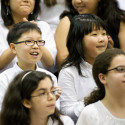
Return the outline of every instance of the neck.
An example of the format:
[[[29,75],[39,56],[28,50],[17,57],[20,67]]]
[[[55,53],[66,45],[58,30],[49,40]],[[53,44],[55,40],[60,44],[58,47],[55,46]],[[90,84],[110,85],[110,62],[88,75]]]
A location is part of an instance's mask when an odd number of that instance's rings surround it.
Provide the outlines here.
[[[113,97],[115,96],[107,95],[109,96],[106,95],[102,101],[103,105],[104,104],[111,114],[118,118],[125,118],[125,94],[124,97],[120,97],[119,95],[119,97],[117,96]]]
[[[30,70],[36,70],[36,65],[34,64],[27,64],[27,65],[23,63],[23,64],[18,62],[17,64],[23,71]]]
[[[30,125],[47,125],[48,119],[49,118],[39,118],[39,119],[35,117],[34,119],[32,116]]]
[[[85,59],[86,61],[87,62],[92,65],[93,65],[95,59],[91,58],[87,58]]]
[[[14,24],[21,22],[22,22],[24,17],[27,19],[28,19],[28,16],[22,16],[14,14],[12,14],[13,20],[14,20]]]

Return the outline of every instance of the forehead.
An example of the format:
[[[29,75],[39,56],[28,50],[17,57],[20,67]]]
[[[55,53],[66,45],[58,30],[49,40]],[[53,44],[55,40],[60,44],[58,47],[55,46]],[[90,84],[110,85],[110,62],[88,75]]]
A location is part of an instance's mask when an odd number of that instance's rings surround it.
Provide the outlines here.
[[[125,55],[120,54],[120,55],[115,56],[112,60],[111,63],[110,67],[111,66],[114,66],[125,65]]]
[[[41,37],[41,34],[36,30],[29,30],[29,31],[22,33],[19,39],[24,38],[28,38],[29,37],[33,38],[37,38]]]
[[[36,91],[44,89],[42,90],[49,90],[53,88],[53,84],[49,77],[47,77],[44,79],[39,81],[38,86],[36,90]]]

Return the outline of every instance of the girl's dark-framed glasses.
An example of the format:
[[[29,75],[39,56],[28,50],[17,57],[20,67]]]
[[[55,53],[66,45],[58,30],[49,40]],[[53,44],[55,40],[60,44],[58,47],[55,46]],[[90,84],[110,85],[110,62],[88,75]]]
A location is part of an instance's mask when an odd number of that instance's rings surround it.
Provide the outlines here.
[[[36,40],[38,41],[32,40],[24,40],[26,41],[14,42],[14,44],[17,44],[24,43],[28,46],[33,46],[35,43],[39,46],[44,46],[45,45],[45,41],[43,40]]]
[[[33,95],[30,97],[36,97],[47,98],[49,94],[53,94],[51,95],[56,96],[58,92],[58,89],[53,89],[55,90],[51,90],[50,92],[43,92],[37,95]]]
[[[107,70],[107,72],[114,70],[120,73],[121,73],[125,72],[125,66],[117,66],[117,67]]]

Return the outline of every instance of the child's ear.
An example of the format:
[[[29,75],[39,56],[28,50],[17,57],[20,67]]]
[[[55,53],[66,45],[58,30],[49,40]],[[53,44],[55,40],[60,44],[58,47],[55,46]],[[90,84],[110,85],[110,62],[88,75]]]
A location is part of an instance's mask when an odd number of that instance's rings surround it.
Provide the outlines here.
[[[14,43],[10,43],[10,48],[13,53],[16,54],[15,45]]]
[[[24,107],[28,108],[29,110],[31,108],[31,104],[30,100],[24,99],[23,99],[22,103]]]
[[[102,73],[99,73],[98,77],[100,81],[102,84],[106,85],[107,81],[106,83],[106,75]]]

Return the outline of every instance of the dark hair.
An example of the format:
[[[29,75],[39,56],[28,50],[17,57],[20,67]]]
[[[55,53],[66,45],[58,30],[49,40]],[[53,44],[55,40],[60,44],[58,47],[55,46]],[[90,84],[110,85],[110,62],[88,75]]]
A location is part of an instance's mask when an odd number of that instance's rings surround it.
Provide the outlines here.
[[[61,19],[65,16],[70,16],[71,18],[75,16],[76,15],[78,15],[78,13],[74,8],[72,4],[72,0],[65,0],[65,3],[67,7],[69,10],[64,10],[60,16],[60,20]]]
[[[0,116],[0,125],[28,125],[30,120],[29,117],[29,110],[25,107],[23,106],[22,101],[24,99],[30,100],[31,99],[31,95],[34,90],[38,87],[39,83],[39,81],[43,80],[47,77],[50,78],[50,79],[52,82],[53,83],[51,76],[46,74],[46,73],[38,71],[34,71],[28,70],[30,71],[24,71],[17,75],[14,79],[9,86],[4,98],[2,105],[2,108]],[[52,115],[51,116],[52,118],[58,120],[60,123],[60,125],[63,125],[60,119],[58,113],[57,115],[57,111],[54,111],[56,112]]]
[[[17,41],[21,36],[22,34],[32,30],[34,30],[38,31],[38,33],[42,34],[40,28],[36,25],[32,23],[28,22],[22,22],[15,24],[12,29],[11,28],[7,36],[7,40],[9,44],[12,43],[17,42]]]
[[[97,16],[99,17],[106,23],[109,35],[111,36],[114,42],[114,47],[118,47],[118,48],[120,47],[119,42],[119,41],[118,37],[114,37],[117,35],[118,35],[119,32],[120,22],[121,21],[125,22],[125,11],[120,9],[118,5],[118,1],[116,0],[99,0],[97,10]],[[64,16],[68,16],[70,20],[76,15],[78,15],[78,11],[77,13],[76,11],[72,4],[72,0],[65,0],[66,2],[66,4],[69,9],[69,11],[65,11],[61,14],[60,18],[63,18]]]
[[[4,22],[5,27],[6,26],[10,26],[14,24],[14,22],[11,11],[10,7],[8,6],[9,0],[1,0],[1,15]],[[29,15],[28,19],[29,21],[34,20],[36,20],[38,16],[38,15],[40,12],[40,7],[39,3],[40,5],[40,0],[35,0],[35,4],[34,9],[32,13],[32,14]],[[7,14],[8,12],[8,16]]]
[[[123,20],[125,21],[125,11],[120,9],[118,6],[118,4],[117,0],[99,0],[97,11],[97,17],[98,15],[101,19],[105,20],[109,20],[110,22],[109,26],[110,25],[113,25],[111,24],[115,25],[114,19],[118,19]],[[66,4],[67,8],[68,6],[69,11],[65,11],[61,14],[64,15],[60,17],[64,18],[62,17],[67,16],[68,13],[70,13],[75,16],[76,15],[78,14],[72,4],[72,0],[65,0]]]
[[[101,73],[105,74],[109,73],[107,71],[110,66],[112,61],[116,56],[121,55],[125,55],[125,52],[120,49],[114,48],[112,49],[108,49],[104,52],[100,54],[97,56],[93,65],[93,69],[92,70],[93,76],[97,86],[97,89],[91,92],[90,96],[85,98],[85,102],[84,100],[85,105],[87,105],[103,99],[105,95],[105,90],[104,86],[100,81],[98,75]]]
[[[100,18],[95,15],[89,14],[81,14],[77,15],[72,19],[68,35],[67,40],[67,46],[69,53],[69,54],[66,60],[63,65],[64,66],[65,64],[65,67],[71,66],[75,66],[78,70],[79,74],[82,76],[80,65],[81,61],[82,63],[82,57],[85,61],[84,53],[83,44],[82,46],[83,42],[83,38],[85,34],[86,35],[90,33],[94,30],[97,29],[97,30],[99,29],[100,31],[101,26],[105,31],[106,29],[106,27],[104,23]]]
[[[45,5],[49,7],[54,6],[56,3],[57,5],[57,0],[44,0]]]

